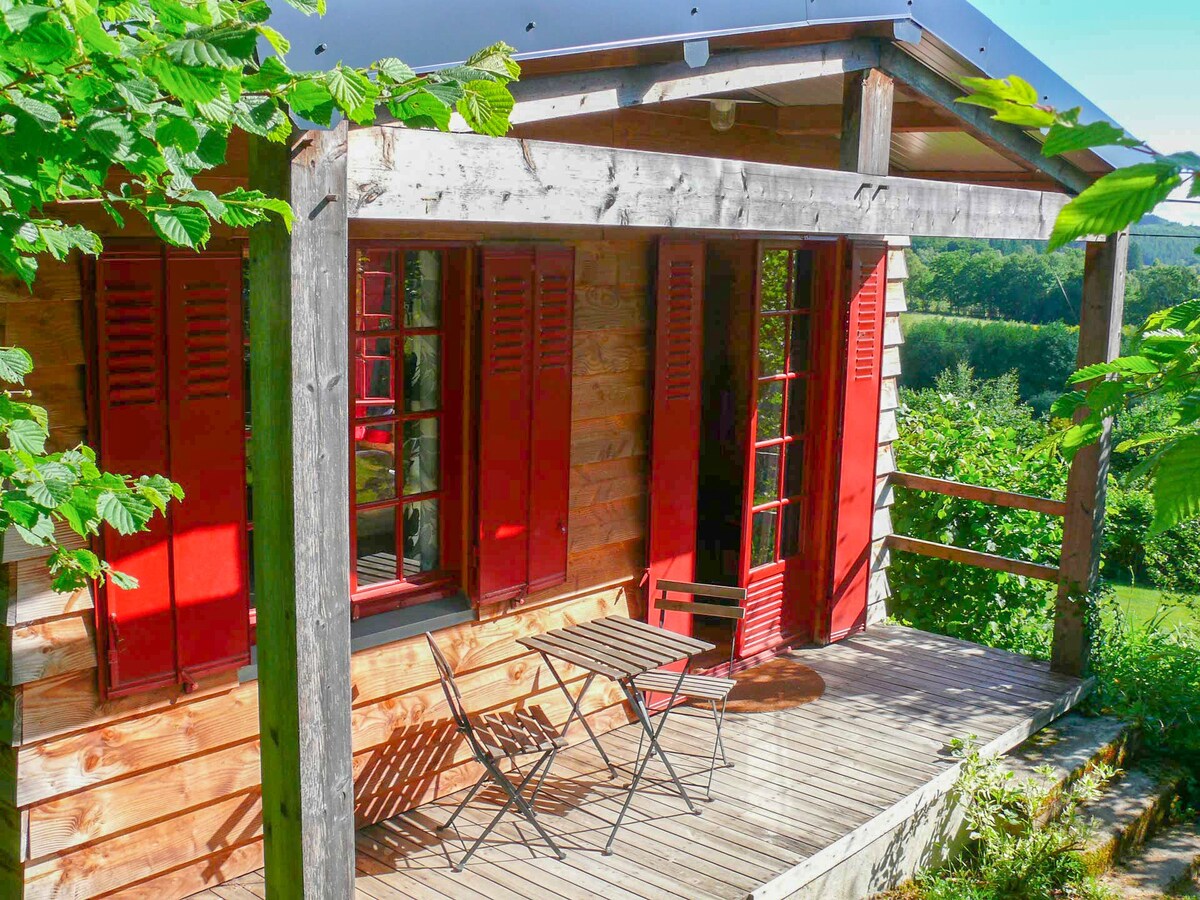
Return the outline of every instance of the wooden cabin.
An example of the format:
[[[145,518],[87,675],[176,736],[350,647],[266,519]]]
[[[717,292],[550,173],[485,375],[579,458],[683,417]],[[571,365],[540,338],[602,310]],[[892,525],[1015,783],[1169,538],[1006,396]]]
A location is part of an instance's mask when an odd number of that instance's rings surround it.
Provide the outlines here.
[[[287,149],[239,144],[212,184],[254,183],[292,198],[296,229],[220,234],[202,254],[167,249],[136,228],[107,235],[103,256],[44,267],[32,295],[10,283],[0,295],[3,342],[28,348],[38,365],[29,385],[50,413],[57,448],[87,439],[112,471],[169,473],[189,495],[145,535],[103,535],[103,552],[142,587],[54,594],[38,551],[10,538],[3,544],[3,896],[12,898],[183,897],[260,869],[278,873],[277,896],[349,897],[355,875],[355,827],[373,826],[462,789],[477,775],[446,714],[422,632],[436,632],[475,710],[539,703],[561,721],[568,707],[538,662],[514,638],[613,613],[645,617],[649,587],[663,577],[748,588],[734,669],[753,667],[791,648],[812,647],[851,700],[803,726],[811,734],[884,741],[911,726],[923,748],[936,731],[903,692],[928,691],[945,701],[938,741],[978,729],[1004,750],[1080,698],[1086,641],[1079,593],[1092,583],[1103,498],[1104,444],[1076,457],[1066,504],[1063,564],[1031,573],[1061,583],[1054,668],[875,627],[885,617],[893,471],[905,254],[911,235],[1045,239],[1066,199],[1124,159],[1085,151],[1048,161],[1036,137],[958,103],[960,74],[1023,75],[1057,105],[1102,114],[963,0],[549,4],[532,20],[518,3],[441,0],[396,16],[381,0],[361,0],[316,21],[278,13],[293,46],[356,64],[392,54],[425,68],[450,63],[497,39],[516,45],[524,68],[508,138],[412,131],[390,125],[305,132]],[[805,772],[846,778],[821,801],[831,822],[811,842],[849,856],[890,833],[954,778],[936,753],[919,779],[874,798],[832,762],[774,773],[781,794]],[[943,673],[884,692],[887,672],[869,674],[877,715],[853,713],[860,640],[910,641],[990,696],[987,707],[950,701]],[[1089,243],[1080,361],[1110,358],[1122,306],[1125,236]],[[644,871],[645,897],[725,895],[675,872],[674,850],[660,864],[613,862],[622,883]],[[404,887],[402,872],[380,896],[520,896],[511,879]],[[588,719],[601,733],[630,721],[616,689],[592,693]],[[806,882],[781,848],[774,897],[818,884],[810,855]],[[595,866],[550,895],[621,894]],[[915,861],[882,872],[865,890],[910,875]],[[958,551],[967,562],[1004,568],[1020,562]],[[956,553],[907,541],[905,551]],[[1042,705],[1019,705],[1022,684]],[[1033,502],[992,491],[992,502]]]

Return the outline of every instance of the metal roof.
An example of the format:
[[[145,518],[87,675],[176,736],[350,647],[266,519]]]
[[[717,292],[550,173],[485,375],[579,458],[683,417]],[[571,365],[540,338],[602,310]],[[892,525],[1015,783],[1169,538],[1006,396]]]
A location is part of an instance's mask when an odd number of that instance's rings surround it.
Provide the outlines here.
[[[922,40],[905,48],[933,70],[947,76],[982,73],[992,77],[1021,76],[1042,91],[1047,102],[1059,108],[1083,107],[1083,119],[1112,119],[965,0],[483,0],[333,0],[324,18],[308,17],[281,3],[271,20],[292,42],[291,64],[298,68],[318,62],[323,66],[339,61],[361,66],[385,56],[398,56],[421,71],[459,62],[481,47],[502,40],[516,48],[518,59],[542,58],[604,49],[670,43],[769,30],[844,23],[895,22],[914,36],[919,26]],[[1107,147],[1096,154],[1108,164],[1119,167],[1139,158],[1134,150]]]

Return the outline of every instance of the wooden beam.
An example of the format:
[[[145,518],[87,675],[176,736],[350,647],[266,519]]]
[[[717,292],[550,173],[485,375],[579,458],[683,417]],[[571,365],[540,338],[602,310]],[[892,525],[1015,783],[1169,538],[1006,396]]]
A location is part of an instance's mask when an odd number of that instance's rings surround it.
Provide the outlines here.
[[[1066,199],[1063,195],[983,186],[938,183],[798,167],[539,141],[509,140],[381,126],[351,131],[349,138],[350,217],[372,219],[568,226],[621,226],[753,233],[854,235],[876,237],[898,235],[1046,240]]]
[[[346,125],[302,135],[289,156],[288,147],[256,141],[251,156],[252,183],[272,196],[290,197],[296,220],[290,237],[279,222],[253,228],[250,241],[253,467],[255,482],[255,551],[258,673],[266,876],[269,897],[347,900],[353,896],[355,858],[351,742],[349,571],[349,466],[346,427],[348,404],[348,226],[346,214]]]
[[[1087,672],[1090,640],[1088,599],[1097,584],[1105,507],[1107,479],[1110,465],[1112,422],[1106,419],[1099,441],[1080,450],[1073,459],[1068,477],[1061,562],[1062,578],[1057,596],[1051,668],[1063,674],[1079,676]],[[1120,353],[1129,235],[1125,232],[1111,236],[1105,243],[1089,243],[1086,250],[1077,363],[1079,367],[1113,360]]]
[[[891,549],[964,564],[1049,582],[1057,583],[1059,579],[1059,568],[933,542],[902,535],[892,534],[885,539]]]
[[[870,69],[860,73],[850,73],[844,76],[843,95],[841,149],[841,168],[845,171],[885,177],[889,173],[894,97],[894,84],[892,79],[878,69]]]
[[[1047,158],[1041,154],[1042,143],[1018,127],[993,121],[990,110],[955,102],[965,95],[965,91],[932,71],[894,45],[884,45],[880,52],[880,67],[890,75],[906,84],[920,94],[957,117],[1008,153],[1042,171],[1071,191],[1079,193],[1092,183],[1093,177],[1060,157]]]
[[[1065,516],[1066,502],[1056,500],[915,474],[896,471],[889,476],[890,482],[896,486],[915,490],[931,492],[953,497],[986,503],[991,505],[1032,511],[1054,516]]]
[[[825,136],[841,136],[844,127],[842,107],[835,105],[768,107],[774,111],[773,130],[782,135]],[[896,102],[893,107],[892,133],[931,133],[960,132],[964,130],[963,123],[933,107],[913,102]],[[747,118],[739,108],[739,121]]]
[[[878,64],[879,44],[866,39],[801,46],[731,52],[714,55],[705,66],[693,69],[682,61],[648,66],[638,66],[536,78],[515,83],[511,88],[516,102],[510,118],[513,125],[756,88],[861,70]]]

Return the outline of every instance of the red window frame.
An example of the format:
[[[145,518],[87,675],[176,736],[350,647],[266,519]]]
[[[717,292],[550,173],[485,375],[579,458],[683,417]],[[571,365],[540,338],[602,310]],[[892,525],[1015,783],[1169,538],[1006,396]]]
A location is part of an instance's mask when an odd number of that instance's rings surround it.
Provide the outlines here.
[[[463,245],[404,241],[355,240],[350,242],[349,341],[350,402],[348,412],[348,438],[350,457],[350,496],[351,600],[353,617],[414,605],[458,592],[463,584],[462,547],[462,457],[464,414],[465,311],[468,307],[467,252]],[[358,566],[358,512],[394,509],[397,565],[403,567],[405,506],[427,500],[438,501],[438,568],[406,576],[400,570],[396,579],[360,586]],[[404,494],[404,466],[394,459],[394,497],[359,503],[357,496],[357,443],[372,426],[390,426],[395,454],[402,457],[405,422],[432,419],[438,422],[438,466],[436,488],[412,494]],[[441,308],[437,326],[408,326],[403,322],[405,269],[408,255],[423,251],[439,253],[441,262]],[[406,337],[433,336],[440,340],[439,403],[434,410],[404,411],[403,376]],[[391,270],[380,273],[390,278],[391,314],[364,309],[363,279],[377,270],[360,269],[360,259],[376,265],[387,260]],[[392,397],[372,397],[360,374],[362,358],[383,360],[390,368]],[[359,343],[377,339],[391,340],[391,354],[359,356]],[[391,412],[366,414],[367,408],[390,405]],[[368,323],[383,327],[365,329]]]
[[[755,431],[751,436],[744,557],[746,577],[804,552],[804,518],[808,510],[813,478],[813,411],[818,353],[817,332],[820,322],[816,314],[822,285],[820,269],[822,248],[808,244],[763,244],[760,268],[765,267],[767,256],[774,253],[787,253],[786,294],[785,308],[776,310],[765,310],[761,287],[756,286],[756,306],[754,320],[753,388],[751,402]],[[784,322],[782,372],[763,374],[761,370],[762,324],[772,318]],[[757,413],[764,386],[781,385],[779,435],[760,439]],[[757,562],[754,557],[755,516],[765,512],[775,512],[774,541],[770,558]],[[777,470],[774,474],[774,492],[770,500],[758,502],[759,453],[778,449]],[[796,306],[796,267],[798,254],[804,254],[810,267],[808,278],[809,296],[802,306]],[[792,434],[791,407],[795,385],[805,384],[805,419],[797,434]],[[805,356],[801,361],[794,352],[795,325],[798,318],[807,321]],[[793,548],[784,548],[789,508],[798,508]],[[788,465],[793,454],[800,454],[800,484],[788,488]]]

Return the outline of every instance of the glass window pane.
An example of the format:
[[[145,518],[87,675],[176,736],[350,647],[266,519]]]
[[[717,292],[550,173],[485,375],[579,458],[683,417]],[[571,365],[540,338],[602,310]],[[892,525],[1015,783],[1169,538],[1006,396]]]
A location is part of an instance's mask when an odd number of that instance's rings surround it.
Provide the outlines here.
[[[404,508],[404,573],[405,577],[420,573],[438,570],[440,562],[439,549],[438,500],[433,499],[406,504]]]
[[[438,420],[431,418],[409,420],[404,423],[404,495],[412,495],[436,490],[439,486],[439,475]]]
[[[787,446],[784,485],[785,496],[793,497],[802,493],[804,489],[804,443],[796,442]]]
[[[781,445],[757,450],[755,456],[755,494],[754,505],[760,505],[778,500]]]
[[[801,550],[802,527],[801,504],[791,504],[784,508],[782,530],[780,555],[783,560],[796,555]]]
[[[436,410],[440,403],[440,337],[433,335],[406,336],[404,343],[404,401],[405,411],[412,412]]]
[[[394,256],[390,250],[377,249],[360,252],[358,259],[359,289],[360,293],[356,310],[355,329],[361,331],[376,331],[396,328],[395,306]]]
[[[759,566],[775,561],[775,540],[778,515],[778,509],[753,513],[751,535],[751,566]]]
[[[792,436],[802,436],[805,432],[807,421],[807,393],[808,383],[806,379],[796,378],[789,382],[788,415],[788,434]]]
[[[373,338],[356,340],[355,372],[354,370],[356,398],[362,405],[381,405],[390,411],[394,409],[394,341],[390,338]]]
[[[359,511],[356,517],[356,536],[357,540],[356,555],[357,581],[359,587],[396,580],[396,507]]]
[[[792,340],[790,350],[790,372],[802,372],[807,371],[811,368],[810,351],[810,316],[803,314],[792,317]]]
[[[793,285],[793,309],[811,309],[814,290],[814,260],[815,254],[809,250],[801,250],[796,252],[793,263],[794,268]]]
[[[782,424],[782,404],[784,383],[777,381],[758,383],[758,395],[756,439],[760,441],[776,439],[782,436],[781,430]]]
[[[355,427],[355,456],[356,502],[362,504],[396,498],[395,446],[395,424],[388,423]]]
[[[759,333],[759,376],[764,377],[781,374],[785,372],[785,331],[790,317],[771,316],[762,318]]]
[[[425,250],[405,253],[405,326],[409,328],[426,327],[436,327],[440,321],[442,290],[441,255],[439,251]]]
[[[764,311],[781,311],[788,309],[788,284],[789,250],[771,250],[764,253],[761,288],[761,306]]]

